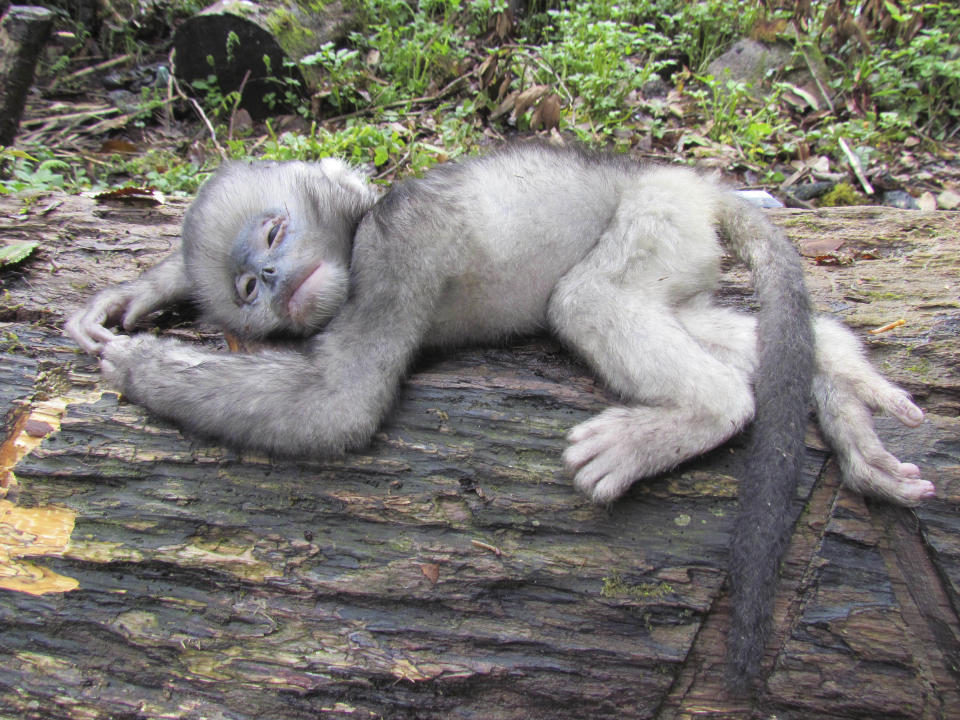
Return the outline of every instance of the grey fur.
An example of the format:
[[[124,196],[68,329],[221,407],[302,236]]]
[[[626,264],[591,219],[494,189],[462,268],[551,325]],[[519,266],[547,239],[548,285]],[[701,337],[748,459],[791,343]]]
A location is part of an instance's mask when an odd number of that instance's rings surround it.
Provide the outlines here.
[[[184,221],[183,250],[130,284],[101,292],[66,328],[86,351],[101,354],[104,376],[125,395],[195,432],[276,455],[330,455],[367,444],[393,402],[400,383],[418,348],[502,339],[548,329],[589,362],[625,402],[572,429],[564,459],[577,487],[599,503],[615,500],[635,481],[673,467],[724,442],[756,417],[748,476],[741,483],[742,512],[734,533],[730,570],[735,609],[729,646],[732,683],[742,689],[759,669],[780,556],[789,530],[786,517],[798,474],[811,378],[820,419],[849,481],[857,488],[909,504],[934,493],[915,468],[887,454],[872,428],[870,409],[888,411],[912,426],[922,421],[921,411],[870,367],[849,332],[826,319],[812,325],[799,256],[761,212],[688,169],[641,166],[623,158],[533,145],[516,145],[480,158],[436,168],[422,179],[404,181],[379,200],[362,175],[334,159],[315,164],[228,164],[205,185]],[[190,294],[212,318],[242,337],[263,337],[279,331],[304,337],[301,351],[223,356],[147,335],[115,336],[107,327],[118,322],[127,330],[152,310]],[[753,271],[762,309],[755,318],[713,305],[721,254],[717,231]]]

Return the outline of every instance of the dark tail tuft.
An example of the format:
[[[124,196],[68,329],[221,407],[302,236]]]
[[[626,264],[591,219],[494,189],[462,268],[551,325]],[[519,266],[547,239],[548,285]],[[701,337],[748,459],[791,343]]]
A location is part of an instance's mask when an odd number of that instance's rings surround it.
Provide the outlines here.
[[[813,367],[814,343],[809,298],[805,289],[801,258],[783,234],[763,217],[760,211],[731,194],[721,211],[721,227],[730,245],[753,271],[754,285],[760,304],[757,333],[758,364],[754,384],[756,411],[748,453],[749,466],[739,486],[740,510],[731,541],[729,575],[733,617],[727,640],[727,673],[729,688],[740,693],[748,691],[759,670],[770,627],[779,563],[791,529],[790,512],[804,451],[804,437]]]

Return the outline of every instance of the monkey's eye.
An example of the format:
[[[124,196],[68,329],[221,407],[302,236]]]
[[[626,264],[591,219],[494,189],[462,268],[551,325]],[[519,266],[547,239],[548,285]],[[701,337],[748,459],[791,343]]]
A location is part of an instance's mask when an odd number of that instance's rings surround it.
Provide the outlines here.
[[[276,241],[280,231],[282,225],[282,221],[277,221],[271,226],[267,236],[267,247],[270,248],[273,246]]]
[[[245,303],[250,303],[254,301],[259,293],[259,284],[256,277],[248,272],[237,277],[235,283],[236,290],[241,301]]]

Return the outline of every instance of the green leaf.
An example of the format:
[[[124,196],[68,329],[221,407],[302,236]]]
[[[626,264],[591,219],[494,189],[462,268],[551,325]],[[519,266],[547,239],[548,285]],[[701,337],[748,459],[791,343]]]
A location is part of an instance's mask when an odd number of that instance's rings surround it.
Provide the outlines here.
[[[0,266],[11,265],[20,262],[30,255],[39,244],[35,242],[23,242],[0,246]]]

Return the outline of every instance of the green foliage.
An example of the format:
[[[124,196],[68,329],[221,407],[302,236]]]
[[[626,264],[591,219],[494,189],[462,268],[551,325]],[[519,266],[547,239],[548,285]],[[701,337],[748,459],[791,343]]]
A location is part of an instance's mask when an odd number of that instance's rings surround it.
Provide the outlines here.
[[[41,192],[56,189],[75,191],[84,185],[85,173],[79,165],[69,163],[54,157],[48,152],[37,152],[35,157],[25,153],[4,148],[0,154],[0,158],[13,158],[7,178],[0,180],[0,193],[5,194],[15,192]]]
[[[605,136],[622,127],[636,110],[635,94],[654,77],[667,77],[684,67],[702,68],[737,34],[750,26],[757,12],[756,3],[749,0],[711,0],[694,3],[677,3],[671,0],[587,0],[583,2],[563,2],[527,25],[528,37],[522,57],[527,59],[519,74],[521,86],[527,79],[556,86],[570,108],[568,120],[585,140]]]
[[[224,94],[220,88],[216,75],[212,74],[205,79],[195,79],[192,84],[193,90],[203,98],[202,103],[206,113],[213,119],[226,119],[238,104],[241,98],[239,91],[234,91]]]
[[[264,102],[271,108],[282,106],[286,108],[291,108],[304,117],[309,117],[309,110],[302,96],[302,86],[300,81],[292,72],[284,72],[280,77],[272,74],[266,79],[275,88],[264,95]],[[270,69],[270,60],[268,55],[263,55],[263,61],[269,72]],[[285,59],[284,66],[286,71],[295,64]],[[239,103],[239,95],[236,102]]]
[[[193,162],[185,161],[175,153],[168,150],[152,150],[131,157],[116,155],[111,157],[94,184],[96,188],[107,188],[130,183],[150,187],[168,195],[194,195],[200,186],[211,175],[212,167],[199,167]],[[210,163],[214,167],[219,163],[213,158]]]
[[[868,0],[817,0],[796,25],[787,22],[788,12],[753,0],[529,0],[530,12],[504,36],[504,0],[357,0],[361,30],[338,44],[328,43],[299,61],[300,69],[320,81],[309,107],[291,67],[274,67],[264,58],[271,89],[265,99],[275,107],[291,107],[308,119],[315,110],[328,124],[302,133],[278,133],[256,126],[250,138],[227,137],[225,129],[241,98],[237,92],[224,93],[213,74],[193,86],[229,158],[246,158],[252,151],[277,160],[339,156],[388,177],[421,170],[514,130],[527,131],[540,98],[550,98],[553,118],[559,105],[560,129],[594,145],[635,147],[654,152],[720,156],[769,180],[786,168],[772,163],[827,154],[846,165],[839,143],[842,137],[866,166],[896,154],[905,140],[925,151],[956,136],[960,121],[960,9],[955,2],[912,0],[869,1],[873,20],[865,19]],[[194,193],[208,171],[182,159],[182,151],[150,152],[135,158],[76,158],[44,152],[25,157],[0,147],[0,192],[113,185],[120,176],[171,193]],[[751,34],[770,40],[777,34],[796,49],[794,70],[805,71],[810,56],[827,69],[818,79],[832,101],[797,99],[797,92],[813,97],[812,82],[800,92],[777,77],[766,78],[762,89],[705,74],[708,64],[736,39]],[[164,88],[144,88],[135,125],[147,124],[168,101]],[[823,25],[826,12],[841,7],[862,26],[859,34],[841,33],[841,23]],[[298,32],[290,14],[275,16],[277,31]],[[226,38],[228,56],[243,54],[235,34]],[[63,54],[52,69],[66,77],[72,61]],[[510,103],[536,85],[533,103]],[[463,75],[468,80],[441,94],[451,81]],[[77,53],[89,35],[80,27]],[[319,0],[300,0],[301,6],[320,4]]]
[[[357,49],[336,48],[332,42],[327,42],[316,52],[301,59],[301,65],[308,67],[313,66],[321,66],[326,72],[324,86],[319,92],[332,106],[342,112],[359,104],[368,83],[368,77],[360,59],[360,53]]]
[[[25,259],[38,247],[39,243],[35,242],[19,242],[6,245],[0,245],[0,267],[4,266],[13,265],[20,262]]]
[[[610,130],[621,124],[633,110],[626,100],[630,91],[638,89],[663,67],[663,61],[646,60],[652,27],[647,24],[635,26],[626,21],[617,6],[602,15],[612,15],[613,19],[599,20],[588,12],[566,9],[549,12],[551,25],[544,29],[550,40],[536,50],[530,49],[526,57],[539,57],[542,62],[534,62],[534,79],[538,82],[559,85],[569,101],[580,97],[577,110],[586,114],[585,120],[593,125],[595,133]]]
[[[351,123],[341,130],[333,131],[313,125],[308,133],[284,133],[278,136],[271,132],[271,137],[263,146],[262,158],[269,160],[316,160],[326,157],[340,157],[356,165],[367,165],[372,164],[378,168],[397,164],[401,161],[408,162],[414,172],[421,171],[434,164],[440,156],[446,155],[443,150],[426,144],[413,141],[412,134],[396,122],[386,126],[363,123]]]
[[[777,157],[789,143],[789,139],[798,130],[789,118],[780,112],[780,99],[783,89],[783,85],[777,85],[760,101],[752,94],[750,86],[746,83],[730,80],[721,81],[711,76],[704,76],[697,79],[702,83],[686,90],[687,96],[695,100],[702,117],[702,129],[710,140],[723,145],[736,147],[748,162],[768,161]]]
[[[381,101],[388,101],[405,96],[419,96],[427,93],[432,84],[444,83],[458,74],[458,63],[467,56],[466,37],[458,28],[461,3],[457,0],[423,0],[415,7],[403,0],[367,0],[364,6],[367,21],[364,33],[353,33],[350,38],[355,48],[379,53],[378,68],[388,81],[379,94]]]
[[[940,140],[960,122],[960,8],[954,2],[919,3],[912,11],[924,15],[927,24],[908,42],[897,40],[895,47],[881,49],[870,78],[874,84],[874,97],[880,109],[898,116],[898,125],[902,127],[912,125]],[[912,12],[899,16],[902,23],[912,21]]]

